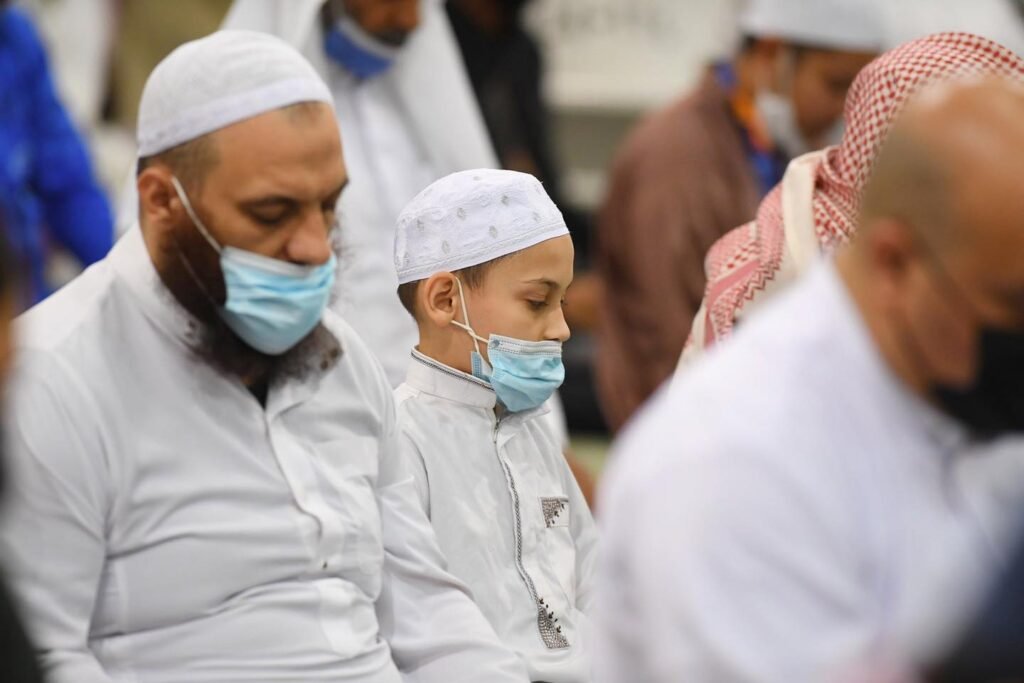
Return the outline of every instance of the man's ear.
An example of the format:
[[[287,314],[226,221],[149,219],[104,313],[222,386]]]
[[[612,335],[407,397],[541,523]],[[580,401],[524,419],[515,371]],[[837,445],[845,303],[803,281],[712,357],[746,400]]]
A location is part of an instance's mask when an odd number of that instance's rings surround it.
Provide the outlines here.
[[[919,255],[920,248],[910,227],[903,221],[891,218],[878,218],[865,232],[864,238],[867,242],[866,246],[875,269],[895,277],[903,277],[911,261]]]
[[[174,190],[171,180],[170,170],[162,165],[147,167],[137,178],[137,189],[139,201],[139,219],[147,225],[158,228],[175,224],[184,208]]]
[[[425,319],[438,327],[448,327],[457,317],[456,312],[461,306],[459,299],[459,290],[455,275],[449,272],[434,274],[422,283],[419,289],[419,305]]]
[[[888,303],[895,303],[899,293],[903,291],[907,280],[911,275],[911,267],[921,255],[921,247],[912,230],[904,221],[892,218],[877,218],[858,235],[857,239],[864,240],[860,247],[870,263],[870,271],[876,280],[877,290],[884,301]]]

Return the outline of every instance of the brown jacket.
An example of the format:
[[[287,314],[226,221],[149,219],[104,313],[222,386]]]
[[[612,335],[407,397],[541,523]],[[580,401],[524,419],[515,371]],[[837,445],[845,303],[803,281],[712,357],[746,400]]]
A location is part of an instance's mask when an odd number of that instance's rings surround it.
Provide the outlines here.
[[[694,93],[644,119],[626,140],[613,165],[610,187],[599,219],[595,260],[605,291],[599,334],[596,373],[599,396],[608,424],[616,431],[674,370],[705,291],[704,257],[714,242],[731,229],[753,219],[760,198],[757,178],[744,148],[743,134],[731,112],[727,95],[710,71]]]

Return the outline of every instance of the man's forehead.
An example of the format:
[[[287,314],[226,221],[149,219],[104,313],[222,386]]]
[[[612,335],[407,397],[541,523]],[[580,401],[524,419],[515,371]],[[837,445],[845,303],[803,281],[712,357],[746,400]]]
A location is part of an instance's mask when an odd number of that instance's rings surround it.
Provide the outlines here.
[[[306,132],[325,132],[328,128],[340,137],[333,108],[325,103],[315,102],[303,102],[258,114],[233,123],[214,132],[209,136],[226,144],[240,143],[256,151],[275,148],[276,139],[262,137],[267,131],[276,130],[287,134],[292,138],[301,140]],[[255,137],[259,144],[252,144]]]
[[[318,193],[341,184],[347,178],[336,121],[330,108],[317,105],[320,109],[309,109],[305,115],[314,117],[300,124],[289,118],[295,114],[279,110],[248,119],[216,132],[213,136],[221,162],[215,173],[230,181],[233,188],[246,195],[309,191]],[[308,189],[311,184],[317,187],[312,190]]]

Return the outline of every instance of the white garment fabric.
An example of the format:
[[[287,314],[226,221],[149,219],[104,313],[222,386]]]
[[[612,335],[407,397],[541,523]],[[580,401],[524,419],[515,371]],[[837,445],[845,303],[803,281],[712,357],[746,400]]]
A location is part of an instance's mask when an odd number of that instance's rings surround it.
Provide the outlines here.
[[[880,0],[748,0],[739,17],[739,27],[745,35],[776,38],[797,44],[823,47],[841,50],[873,52],[882,51],[884,31],[879,4]]]
[[[886,28],[885,48],[889,49],[928,35],[944,32],[967,32],[996,41],[1020,55],[1024,55],[1024,19],[1019,8],[1014,6],[1016,0],[972,0],[968,3],[961,0],[900,0],[896,2],[883,2],[880,7]]]
[[[980,590],[1001,560],[1001,550],[1019,514],[1024,484],[1024,453],[1020,439],[986,447],[969,444],[959,426],[910,392],[889,372],[831,262],[819,265],[660,394],[619,441],[599,499],[604,546],[599,576],[597,670],[599,681],[725,681],[752,683],[835,680],[872,658],[887,654],[913,659]]]
[[[45,42],[51,68],[62,102],[72,116],[79,130],[92,135],[101,121],[104,99],[108,91],[111,55],[117,26],[116,7],[108,0],[15,0],[11,4],[22,7],[30,13]]]
[[[462,585],[448,573],[399,454],[392,393],[378,364],[351,329],[328,311],[322,323],[335,344],[314,347],[303,368],[270,384],[265,410],[237,378],[217,372],[193,351],[198,325],[162,286],[136,225],[105,259],[19,320],[19,362],[8,429],[10,475],[0,551],[49,676],[54,683],[203,683],[217,681],[355,681],[371,683],[525,680],[521,663],[499,642]]]
[[[339,267],[333,308],[360,334],[381,361],[393,387],[403,382],[410,352],[417,342],[414,321],[401,306],[396,293],[398,282],[393,260],[395,225],[400,210],[430,182],[459,170],[498,166],[441,1],[422,0],[420,26],[412,33],[390,70],[380,76],[360,82],[325,54],[319,13],[324,0],[236,0],[225,20],[223,28],[255,30],[275,34],[300,50],[327,82],[334,96],[350,184],[340,201]]]
[[[334,103],[331,94],[323,80],[306,60],[291,46],[279,39],[264,33],[237,30],[216,32],[178,47],[159,63],[147,79],[140,101],[137,130],[139,157],[150,156],[243,120],[296,103],[305,102]]]
[[[454,271],[497,259],[569,233],[561,212],[547,194],[539,180],[530,174],[506,170],[476,169],[454,173],[432,183],[416,196],[399,215],[394,250],[394,262],[400,284],[423,280],[438,272]]]
[[[596,529],[590,511],[563,456],[559,440],[542,417],[547,408],[497,418],[495,393],[488,384],[415,352],[406,382],[396,390],[399,428],[420,503],[430,519],[451,572],[470,587],[476,601],[506,646],[517,652],[529,668],[530,680],[554,683],[581,683],[590,680],[590,621],[593,575],[597,552]]]

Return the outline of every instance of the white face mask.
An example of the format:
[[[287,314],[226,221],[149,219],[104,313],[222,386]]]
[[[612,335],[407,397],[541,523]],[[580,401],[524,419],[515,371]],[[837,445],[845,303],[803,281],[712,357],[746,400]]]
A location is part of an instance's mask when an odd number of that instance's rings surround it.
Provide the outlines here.
[[[799,127],[794,106],[791,99],[763,88],[756,96],[755,107],[773,142],[788,157],[795,158],[813,150],[837,144],[841,141],[845,126],[842,118],[838,119],[822,136],[820,143],[816,145],[808,141]]]

